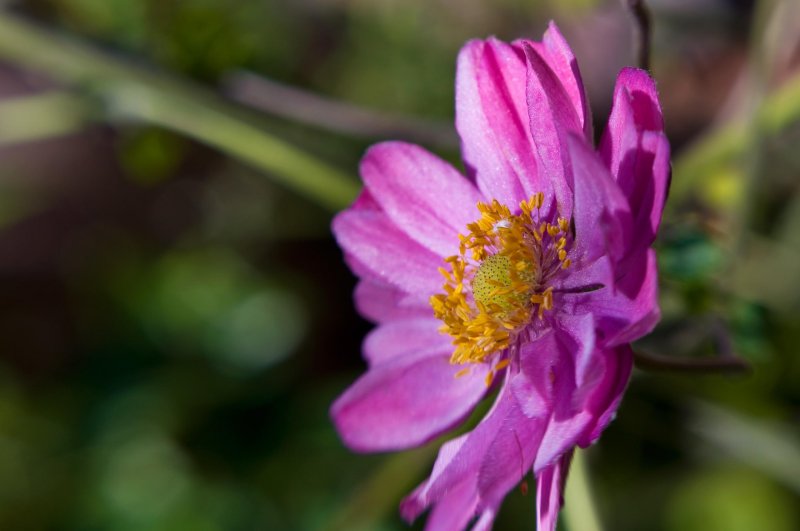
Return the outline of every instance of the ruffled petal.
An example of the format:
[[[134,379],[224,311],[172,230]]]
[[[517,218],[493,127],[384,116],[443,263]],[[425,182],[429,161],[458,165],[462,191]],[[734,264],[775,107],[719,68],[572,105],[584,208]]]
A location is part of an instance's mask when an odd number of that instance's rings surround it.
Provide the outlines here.
[[[372,146],[361,161],[361,175],[371,195],[389,219],[412,239],[442,257],[457,254],[459,242],[458,234],[479,215],[475,205],[483,198],[472,183],[461,175],[449,164],[418,146],[401,142],[386,142]]]
[[[506,384],[501,391],[492,409],[473,431],[446,444],[441,449],[430,477],[403,502],[401,510],[407,519],[412,519],[428,507],[437,505],[447,498],[455,489],[469,486],[473,489],[470,495],[479,500],[471,517],[486,511],[495,511],[508,491],[515,486],[530,468],[542,431],[541,423],[526,416],[515,396]]]
[[[565,38],[564,38],[555,22],[550,21],[541,43],[531,42],[531,44],[552,70],[562,85],[576,111],[579,122],[588,141],[593,139],[591,110],[588,104],[584,86],[576,58]]]
[[[437,271],[442,263],[441,258],[411,239],[397,228],[383,212],[377,210],[351,208],[337,215],[333,221],[332,228],[337,241],[345,252],[345,259],[356,274],[371,281],[390,285],[406,293],[415,295],[419,301],[426,302],[433,293],[438,292],[443,281]]]
[[[563,493],[566,483],[567,475],[572,457],[574,451],[569,451],[553,464],[543,469],[537,477],[537,531],[555,531],[559,512],[563,504]]]
[[[432,471],[428,479],[420,485],[401,502],[400,508],[401,516],[410,523],[429,507],[433,502],[429,495],[431,485],[447,474],[449,468],[454,459],[458,456],[462,447],[469,437],[469,434],[465,434],[443,444],[440,449]],[[451,482],[452,491],[464,481],[463,478],[457,481]]]
[[[590,263],[601,257],[606,257],[616,264],[624,257],[628,250],[627,245],[630,240],[631,226],[631,217],[628,201],[596,154],[581,136],[569,135],[569,146],[574,174],[574,197],[575,205],[573,215],[575,232],[574,255],[573,261],[578,268],[584,263]]]
[[[596,343],[594,319],[590,314],[561,320],[556,330],[557,346],[561,351],[560,363],[553,373],[553,394],[551,414],[533,466],[535,474],[549,466],[576,445],[585,445],[596,438],[611,418],[609,411],[613,402],[617,404],[627,382],[631,367],[625,353],[615,349],[600,349]]]
[[[474,480],[468,479],[459,484],[446,495],[440,502],[436,504],[426,522],[425,531],[450,531],[464,529],[473,518],[477,508],[478,500],[474,486]]]
[[[442,446],[430,477],[404,501],[401,507],[404,516],[411,521],[428,507],[444,503],[447,508],[458,502],[449,498],[457,490],[461,493],[458,507],[473,507],[472,500],[477,500],[472,516],[491,519],[505,496],[530,469],[555,491],[546,491],[548,503],[540,506],[542,521],[549,522],[556,517],[561,502],[557,502],[563,479],[551,475],[555,469],[564,472],[572,447],[592,442],[612,418],[630,374],[630,352],[623,349],[598,350],[595,344],[595,329],[591,315],[576,317],[563,325],[569,328],[551,330],[534,342],[524,345],[519,354],[519,364],[511,366],[507,379],[492,409],[473,431]]]
[[[401,357],[423,357],[453,350],[451,337],[440,332],[441,321],[437,320],[432,317],[391,321],[378,327],[368,334],[363,345],[364,356],[372,366],[393,361]]]
[[[553,193],[557,201],[558,213],[569,220],[572,210],[572,162],[567,144],[569,134],[579,135],[585,139],[582,127],[579,122],[576,108],[559,79],[547,63],[529,42],[523,41],[522,45],[529,66],[526,87],[529,125],[536,150],[540,176],[546,176],[547,187],[542,190],[547,198]]]
[[[552,396],[549,417],[542,420],[545,430],[538,448],[533,468],[535,474],[549,466],[574,445],[583,432],[591,423],[591,412],[586,409],[584,401],[589,388],[596,385],[598,372],[602,373],[602,367],[598,367],[593,346],[593,330],[590,320],[588,324],[590,330],[587,338],[585,328],[586,320],[577,320],[574,330],[566,331],[557,329],[553,335],[555,339],[553,347],[559,353],[557,360],[549,375],[552,388]],[[582,388],[578,386],[578,379],[586,380],[589,370],[596,376],[583,384]],[[591,362],[591,366],[587,366],[586,358]]]
[[[599,437],[602,432],[614,418],[629,380],[633,365],[633,353],[629,345],[623,345],[614,349],[602,352],[606,359],[605,363],[607,376],[595,392],[594,397],[590,397],[593,413],[593,422],[590,429],[586,430],[578,441],[578,445],[584,448],[594,443]]]
[[[405,356],[373,367],[338,398],[331,408],[331,415],[341,437],[350,448],[357,451],[383,451],[403,449],[423,444],[462,421],[486,392],[485,378],[486,370],[478,365],[467,375],[459,378],[454,377],[459,368],[449,363],[449,352],[426,356]]]
[[[406,519],[413,519],[426,508],[441,502],[456,488],[462,488],[465,482],[475,488],[474,495],[479,501],[475,512],[493,511],[498,508],[507,492],[515,486],[532,467],[554,405],[554,374],[572,366],[571,362],[560,353],[554,332],[550,331],[534,342],[524,345],[519,357],[519,364],[513,364],[508,370],[507,378],[492,408],[474,430],[442,446],[430,477],[404,501],[401,509]]]
[[[651,245],[658,229],[671,175],[669,160],[670,148],[664,132],[664,124],[655,83],[645,71],[632,68],[624,68],[619,75],[616,84],[612,111],[599,150],[604,161],[629,201],[636,231],[634,242],[636,247]]]
[[[632,342],[652,331],[659,319],[657,262],[655,252],[648,248],[645,252],[629,257],[617,268],[625,274],[617,279],[613,290],[605,288],[587,293],[566,295],[561,299],[562,303],[561,312],[565,315],[592,314],[602,335],[602,346],[609,348]]]
[[[495,39],[484,41],[472,40],[464,46],[458,56],[456,83],[456,126],[462,141],[462,155],[469,173],[474,176],[479,189],[487,199],[495,199],[512,208],[535,192],[544,190],[534,189],[540,183],[529,126],[525,89],[527,74],[527,65],[521,50]]]

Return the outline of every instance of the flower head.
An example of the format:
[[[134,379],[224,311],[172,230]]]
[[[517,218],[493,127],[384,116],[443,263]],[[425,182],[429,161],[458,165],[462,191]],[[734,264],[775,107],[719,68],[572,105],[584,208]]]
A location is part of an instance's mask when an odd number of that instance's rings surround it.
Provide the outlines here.
[[[644,71],[625,68],[618,77],[611,116],[598,150],[593,147],[591,118],[575,57],[553,23],[541,42],[519,41],[508,44],[493,39],[468,42],[459,55],[456,85],[456,122],[468,177],[420,147],[397,142],[379,144],[369,149],[360,166],[365,188],[354,204],[335,219],[333,229],[351,268],[361,278],[354,297],[361,313],[378,324],[363,343],[369,370],[332,405],[332,416],[344,443],[359,451],[397,450],[423,444],[460,423],[490,390],[498,389],[493,406],[473,430],[444,444],[429,478],[403,501],[400,512],[410,520],[431,507],[428,529],[489,528],[506,494],[531,470],[537,478],[538,529],[553,531],[573,448],[592,444],[614,415],[633,366],[629,343],[650,331],[658,319],[656,262],[652,248],[669,182],[669,151],[654,83]]]

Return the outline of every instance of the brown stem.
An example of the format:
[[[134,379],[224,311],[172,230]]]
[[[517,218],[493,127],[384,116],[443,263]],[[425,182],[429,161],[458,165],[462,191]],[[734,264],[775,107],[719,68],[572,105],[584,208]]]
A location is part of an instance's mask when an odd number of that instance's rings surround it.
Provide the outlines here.
[[[634,19],[635,26],[634,35],[636,47],[637,63],[639,67],[645,70],[649,70],[650,66],[651,44],[651,20],[650,13],[646,5],[644,0],[622,0]]]
[[[679,358],[638,351],[634,351],[634,359],[636,367],[645,370],[702,373],[747,373],[752,371],[751,365],[745,360],[734,355],[727,355],[709,358]]]

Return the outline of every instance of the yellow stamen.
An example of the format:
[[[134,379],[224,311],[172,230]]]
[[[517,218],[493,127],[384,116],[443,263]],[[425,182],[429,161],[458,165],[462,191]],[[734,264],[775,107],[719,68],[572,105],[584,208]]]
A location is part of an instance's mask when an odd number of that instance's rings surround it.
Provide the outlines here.
[[[460,378],[464,376],[470,372],[470,367],[466,367],[462,369],[455,373],[455,377],[456,379]]]
[[[440,268],[440,273],[444,279],[443,292],[432,296],[430,300],[435,316],[443,322],[442,331],[452,336],[455,349],[451,357],[451,363],[479,363],[509,347],[520,332],[534,319],[542,319],[545,311],[553,308],[552,289],[545,284],[560,269],[566,269],[571,264],[567,258],[570,235],[568,220],[559,217],[555,224],[539,220],[544,194],[538,193],[519,204],[520,214],[512,214],[508,207],[495,200],[490,203],[477,203],[480,219],[467,225],[468,234],[459,236],[459,254],[445,259],[448,268]],[[505,359],[498,362],[494,370],[498,371],[508,366],[509,361]],[[488,386],[494,377],[493,372],[487,375]]]

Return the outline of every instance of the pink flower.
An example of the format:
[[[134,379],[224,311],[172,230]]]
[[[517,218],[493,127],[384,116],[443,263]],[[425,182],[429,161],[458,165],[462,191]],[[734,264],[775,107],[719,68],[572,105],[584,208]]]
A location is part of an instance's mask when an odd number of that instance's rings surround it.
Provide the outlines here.
[[[593,148],[591,116],[575,58],[556,26],[552,23],[541,42],[517,41],[509,45],[494,39],[468,42],[459,55],[456,85],[456,117],[468,178],[421,147],[392,141],[371,147],[361,163],[364,191],[351,207],[337,216],[332,227],[347,261],[360,280],[354,297],[360,313],[379,324],[365,340],[363,351],[370,368],[332,406],[332,418],[347,446],[358,451],[397,450],[421,445],[459,424],[492,389],[498,390],[493,406],[474,430],[443,444],[430,477],[403,501],[400,512],[410,521],[431,507],[427,529],[489,529],[505,495],[531,470],[537,478],[537,509],[539,530],[554,530],[573,448],[592,444],[614,416],[632,369],[630,342],[651,331],[659,317],[654,241],[669,183],[669,150],[654,82],[643,70],[624,69],[618,77],[611,116],[598,151]]]

